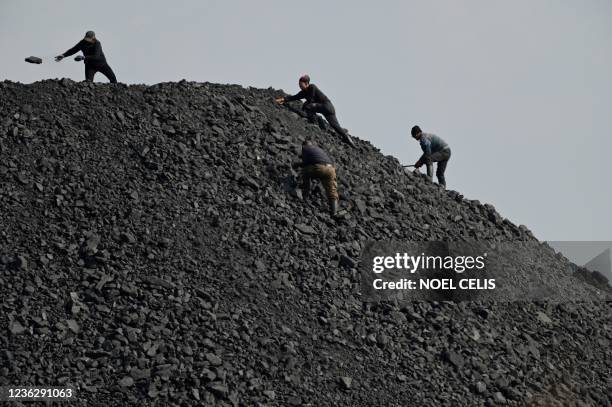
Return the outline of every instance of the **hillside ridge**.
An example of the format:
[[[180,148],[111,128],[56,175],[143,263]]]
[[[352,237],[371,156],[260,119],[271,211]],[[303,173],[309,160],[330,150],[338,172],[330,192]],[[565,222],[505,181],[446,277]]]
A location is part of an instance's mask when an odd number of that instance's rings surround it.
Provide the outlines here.
[[[592,301],[592,288],[573,279],[568,262],[537,241],[530,231],[503,218],[492,207],[404,172],[399,161],[360,139],[355,150],[342,143],[330,129],[322,129],[272,101],[281,91],[185,81],[152,85],[113,85],[77,83],[63,78],[26,85],[0,82],[0,294],[4,299],[0,324],[0,383],[74,384],[80,393],[78,405],[122,405],[132,403],[179,405],[407,405],[439,406],[468,401],[473,405],[521,405],[553,393],[552,386],[562,383],[569,396],[592,406],[610,402],[612,321],[609,302]],[[366,242],[393,240],[467,240],[532,242],[532,250],[518,266],[527,273],[534,264],[548,265],[537,272],[542,280],[578,302],[446,302],[382,303],[364,307],[359,296],[359,257]],[[302,198],[297,172],[291,169],[304,139],[313,140],[331,154],[337,165],[342,217],[330,218],[320,186],[315,187],[312,200]]]

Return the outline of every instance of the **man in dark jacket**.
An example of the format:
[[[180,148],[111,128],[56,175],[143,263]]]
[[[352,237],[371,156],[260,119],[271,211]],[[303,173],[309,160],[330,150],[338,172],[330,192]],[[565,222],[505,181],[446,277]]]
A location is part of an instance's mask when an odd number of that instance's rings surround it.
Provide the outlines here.
[[[451,151],[449,146],[443,139],[436,135],[422,132],[419,126],[414,126],[411,130],[411,136],[420,143],[423,153],[423,154],[415,164],[416,171],[425,163],[427,167],[427,175],[431,181],[433,178],[433,163],[437,162],[436,176],[437,176],[439,184],[446,187],[445,176],[446,167],[451,155]]]
[[[276,99],[277,103],[282,104],[286,102],[307,99],[303,105],[303,109],[313,123],[317,113],[323,114],[332,128],[341,136],[342,140],[353,147],[355,146],[354,142],[346,130],[340,126],[335,113],[335,109],[329,98],[314,84],[310,84],[310,77],[304,74],[299,80],[299,86],[301,91],[295,95]]]
[[[84,60],[85,66],[85,73],[86,81],[92,82],[96,73],[99,72],[106,76],[111,83],[117,83],[117,81],[114,73],[110,66],[108,65],[103,52],[100,41],[97,40],[93,31],[88,31],[83,39],[73,47],[64,53],[56,57],[57,62],[80,51],[84,54],[75,58],[76,61]]]
[[[311,179],[318,179],[322,182],[328,198],[330,212],[333,217],[337,213],[339,196],[337,190],[336,171],[331,159],[327,153],[319,147],[308,141],[304,141],[302,148],[302,161],[294,163],[293,168],[302,167],[303,189],[305,195],[309,195],[310,189]]]

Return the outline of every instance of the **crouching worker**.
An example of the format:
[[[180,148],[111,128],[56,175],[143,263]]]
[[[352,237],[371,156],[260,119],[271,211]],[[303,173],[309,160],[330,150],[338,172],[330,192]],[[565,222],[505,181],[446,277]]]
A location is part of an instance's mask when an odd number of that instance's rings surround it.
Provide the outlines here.
[[[339,198],[337,190],[336,171],[331,159],[325,151],[310,141],[304,141],[302,148],[302,161],[293,164],[293,168],[302,167],[303,190],[304,196],[308,196],[310,192],[311,179],[317,179],[321,181],[325,189],[329,204],[330,214],[335,217],[338,209],[338,202]]]
[[[427,175],[431,182],[433,179],[433,163],[437,162],[436,176],[440,185],[446,187],[445,174],[446,167],[451,155],[451,150],[447,143],[441,138],[436,135],[422,132],[419,126],[414,126],[411,130],[411,134],[413,138],[420,142],[423,154],[415,164],[415,171],[419,169],[424,163],[427,167]]]
[[[314,123],[318,113],[322,114],[327,120],[330,125],[341,138],[346,143],[352,147],[356,147],[354,142],[346,129],[342,128],[336,116],[335,107],[327,96],[314,84],[310,83],[310,77],[304,74],[299,80],[298,84],[300,88],[300,92],[292,96],[277,98],[275,103],[283,104],[287,102],[307,99],[302,107],[310,122]]]

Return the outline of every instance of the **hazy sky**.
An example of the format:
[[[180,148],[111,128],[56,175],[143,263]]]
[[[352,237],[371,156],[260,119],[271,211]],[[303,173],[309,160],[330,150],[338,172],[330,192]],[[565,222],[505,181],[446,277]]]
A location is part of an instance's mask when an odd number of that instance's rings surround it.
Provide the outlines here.
[[[83,80],[83,65],[69,59],[57,64],[49,58],[41,65],[28,65],[22,60],[29,55],[48,57],[61,53],[76,43],[88,29],[94,29],[120,82],[149,84],[182,79],[281,88],[293,94],[297,89],[297,77],[306,72],[334,102],[341,124],[354,135],[367,140],[407,164],[413,164],[421,153],[418,144],[408,136],[414,123],[448,140],[453,152],[447,171],[448,187],[462,192],[466,197],[490,203],[513,222],[526,225],[542,240],[612,240],[612,197],[609,165],[612,146],[612,2],[608,0],[418,1],[331,1],[243,0],[155,2],[151,1],[66,1],[0,0],[0,79],[26,82],[59,77]],[[99,73],[95,80],[106,81]]]

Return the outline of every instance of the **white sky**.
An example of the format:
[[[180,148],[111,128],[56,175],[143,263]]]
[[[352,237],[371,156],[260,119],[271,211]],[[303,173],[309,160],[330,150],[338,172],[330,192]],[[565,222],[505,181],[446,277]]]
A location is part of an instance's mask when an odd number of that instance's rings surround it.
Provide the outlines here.
[[[415,124],[446,139],[454,152],[447,170],[448,185],[471,198],[490,203],[513,222],[526,225],[542,240],[612,240],[612,225],[609,156],[612,151],[612,3],[608,0],[571,0],[375,1],[199,0],[170,2],[136,1],[66,1],[0,0],[0,78],[27,83],[47,78],[68,77],[81,81],[84,66],[69,59],[57,64],[49,58],[41,65],[26,64],[23,59],[30,55],[49,57],[65,51],[79,40],[86,30],[94,29],[120,82],[149,84],[183,79],[279,88],[291,93],[297,92],[297,77],[306,72],[334,102],[341,124],[357,135],[411,165],[420,154],[419,145],[409,137],[409,129]]]

